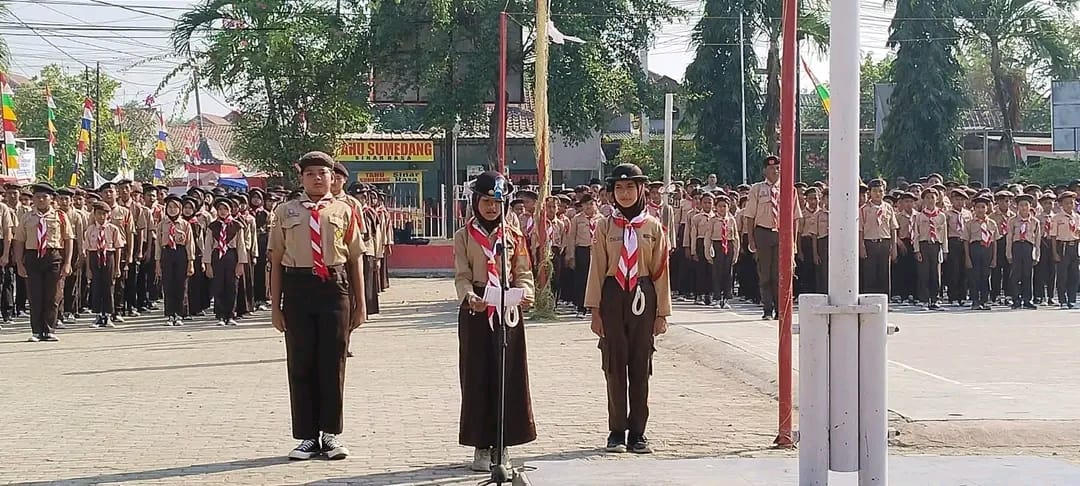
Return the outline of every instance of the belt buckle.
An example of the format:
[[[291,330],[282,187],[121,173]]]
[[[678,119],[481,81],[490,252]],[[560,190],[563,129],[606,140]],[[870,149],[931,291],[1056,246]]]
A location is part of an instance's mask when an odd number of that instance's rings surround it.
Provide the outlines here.
[[[314,266],[310,268],[311,275],[316,276],[318,276],[318,274],[315,267]]]

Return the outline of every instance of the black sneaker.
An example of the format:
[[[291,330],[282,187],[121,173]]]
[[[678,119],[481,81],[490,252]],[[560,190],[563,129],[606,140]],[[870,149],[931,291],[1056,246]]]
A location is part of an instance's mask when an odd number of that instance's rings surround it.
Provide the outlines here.
[[[642,433],[641,435],[631,436],[629,441],[630,445],[629,449],[631,453],[642,454],[649,454],[653,453],[653,449],[651,447],[647,438]]]
[[[607,452],[618,453],[627,453],[626,436],[625,432],[619,431],[612,431],[609,435],[605,449]]]
[[[307,439],[302,441],[299,445],[288,454],[288,458],[292,460],[307,460],[322,454],[323,451],[318,439]]]
[[[323,433],[322,438],[322,452],[326,454],[327,458],[331,460],[338,460],[346,458],[349,454],[349,451],[337,437],[336,435],[332,434]]]
[[[41,341],[48,342],[58,342],[59,340],[54,334],[50,333],[45,333],[47,334],[42,335],[40,339]]]
[[[27,342],[40,342],[41,340],[40,336],[36,334],[32,334],[30,338],[28,338]]]
[[[1034,304],[1029,302],[1030,303],[1026,303],[1022,304],[1023,309],[1032,310],[1037,310],[1038,306]]]

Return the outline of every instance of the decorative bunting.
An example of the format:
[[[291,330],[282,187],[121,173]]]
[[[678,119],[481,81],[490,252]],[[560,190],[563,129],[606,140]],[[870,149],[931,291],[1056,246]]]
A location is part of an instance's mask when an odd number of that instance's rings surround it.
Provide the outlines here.
[[[168,134],[162,113],[158,111],[159,129],[154,153],[155,163],[152,174],[153,184],[158,185],[164,184],[165,174],[165,161],[167,150],[167,140]]]
[[[56,107],[50,89],[47,84],[45,87],[45,94],[47,106],[47,134],[48,144],[47,179],[51,184],[54,180],[55,170],[55,147],[57,138],[55,124],[55,113]]]
[[[90,132],[92,127],[93,119],[94,101],[88,97],[84,101],[84,113],[81,122],[74,165],[69,182],[69,185],[73,187],[78,185],[80,171],[84,157],[89,146],[90,138]]]
[[[113,110],[113,122],[118,134],[120,162],[118,172],[121,177],[127,179],[134,179],[134,172],[131,167],[128,156],[128,142],[126,134],[124,130],[124,113],[122,107],[118,106]]]
[[[7,173],[11,174],[19,168],[17,147],[15,142],[16,128],[16,116],[14,110],[14,92],[9,84],[6,73],[0,72],[0,85],[2,85],[2,120],[4,133],[5,155]]]

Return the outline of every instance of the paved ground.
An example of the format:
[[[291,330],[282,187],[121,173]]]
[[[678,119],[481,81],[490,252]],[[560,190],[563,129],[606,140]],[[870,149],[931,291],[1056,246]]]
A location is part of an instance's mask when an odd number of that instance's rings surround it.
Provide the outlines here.
[[[888,321],[900,327],[900,332],[889,337],[889,408],[894,414],[893,426],[902,432],[896,443],[935,452],[984,450],[1036,453],[1080,459],[1080,384],[1073,378],[1080,363],[1080,355],[1075,351],[1080,344],[1080,312],[1046,308],[1035,311],[997,309],[992,312],[974,312],[953,307],[939,313],[906,306],[892,308]],[[676,317],[686,327],[727,350],[719,355],[738,354],[743,358],[727,357],[764,391],[775,392],[775,384],[769,381],[776,373],[776,321],[760,321],[760,311],[749,305],[737,305],[734,313],[699,309],[692,312],[684,305]],[[798,336],[793,343],[797,354]]]
[[[0,450],[0,482],[39,484],[288,484],[334,482],[380,485],[397,484],[475,484],[484,477],[466,473],[462,465],[472,452],[456,442],[459,395],[457,380],[457,346],[450,280],[397,280],[383,299],[385,314],[355,333],[347,381],[345,439],[355,455],[346,461],[289,463],[282,457],[295,443],[289,436],[289,411],[282,339],[263,318],[245,321],[239,328],[218,328],[204,321],[181,328],[161,328],[160,320],[146,319],[112,330],[90,330],[87,322],[62,333],[60,343],[25,343],[29,332],[25,325],[0,331],[0,411],[7,446]],[[764,454],[775,433],[775,402],[732,371],[715,371],[688,354],[673,352],[675,331],[661,342],[656,357],[650,435],[662,459]],[[583,321],[532,325],[529,330],[530,372],[540,440],[513,452],[517,460],[603,459],[597,450],[606,436],[604,389],[596,342]],[[615,461],[642,461],[624,455]]]

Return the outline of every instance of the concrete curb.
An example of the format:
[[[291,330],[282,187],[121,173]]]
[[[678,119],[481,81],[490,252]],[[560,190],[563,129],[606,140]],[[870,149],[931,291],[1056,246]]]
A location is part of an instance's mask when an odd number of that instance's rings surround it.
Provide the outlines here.
[[[395,278],[454,278],[454,270],[450,269],[390,269],[390,277]]]

